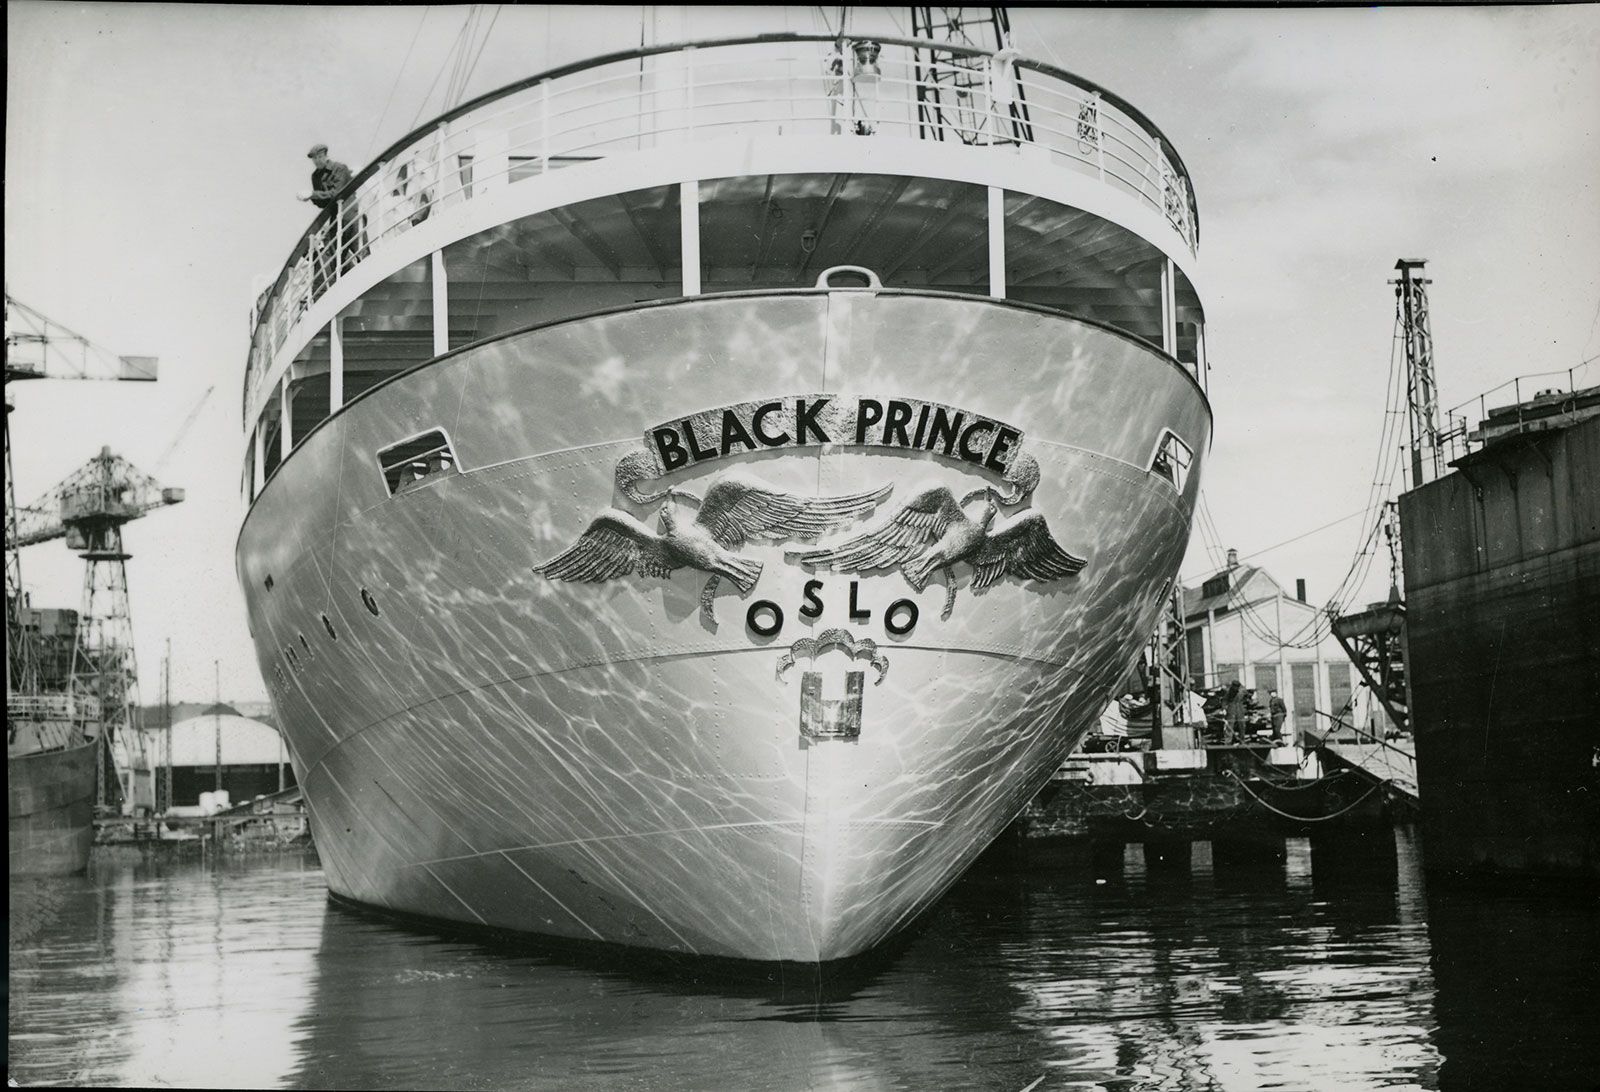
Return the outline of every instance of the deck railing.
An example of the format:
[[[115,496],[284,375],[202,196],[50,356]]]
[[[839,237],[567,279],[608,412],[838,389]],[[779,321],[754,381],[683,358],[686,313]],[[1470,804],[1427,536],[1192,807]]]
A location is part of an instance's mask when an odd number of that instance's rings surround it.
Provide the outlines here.
[[[1463,457],[1482,446],[1485,441],[1485,425],[1492,428],[1515,425],[1514,431],[1520,431],[1532,422],[1558,422],[1571,419],[1571,415],[1581,409],[1588,413],[1595,385],[1600,379],[1600,356],[1569,369],[1526,374],[1507,381],[1441,413],[1439,441],[1443,461],[1450,462]],[[1529,400],[1552,394],[1565,395],[1556,405],[1531,406]],[[1471,431],[1471,415],[1475,413],[1479,431]]]
[[[388,242],[441,211],[562,167],[624,152],[724,136],[836,135],[844,139],[914,139],[996,148],[1032,146],[1056,166],[1092,177],[1159,213],[1192,252],[1198,239],[1197,214],[1187,171],[1168,141],[1138,110],[1103,88],[1059,69],[1001,52],[908,39],[842,42],[824,36],[788,34],[632,50],[558,69],[483,95],[402,139],[356,175],[337,207],[317,217],[255,309],[246,396],[309,306]]]

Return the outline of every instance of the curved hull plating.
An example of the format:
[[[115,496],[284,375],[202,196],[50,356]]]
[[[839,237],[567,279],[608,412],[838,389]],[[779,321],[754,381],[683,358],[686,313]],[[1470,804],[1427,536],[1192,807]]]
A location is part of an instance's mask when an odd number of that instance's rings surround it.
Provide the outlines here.
[[[276,473],[244,522],[237,558],[261,663],[287,736],[333,891],[376,907],[500,928],[746,959],[820,961],[857,954],[883,940],[933,901],[1026,804],[1085,731],[1140,648],[1182,557],[1210,419],[1203,395],[1177,365],[1142,343],[1067,317],[974,297],[845,289],[707,297],[576,319],[465,349],[377,388],[323,424]],[[1168,429],[1194,452],[1182,489],[1149,467]],[[449,448],[385,476],[384,462],[431,445],[435,433]]]
[[[8,825],[9,873],[13,876],[36,875],[69,875],[85,870],[93,842],[93,811],[96,788],[96,743],[92,741],[63,750],[8,756]]]

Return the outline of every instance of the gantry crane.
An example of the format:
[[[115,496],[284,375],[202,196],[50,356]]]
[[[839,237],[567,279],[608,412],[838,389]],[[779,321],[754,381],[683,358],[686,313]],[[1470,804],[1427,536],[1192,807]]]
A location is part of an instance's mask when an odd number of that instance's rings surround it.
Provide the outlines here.
[[[112,759],[112,745],[121,745],[129,767],[144,750],[131,721],[138,696],[128,605],[121,526],[155,508],[183,500],[182,490],[166,489],[106,449],[30,507],[16,505],[9,420],[13,407],[10,386],[14,380],[46,379],[154,381],[158,374],[156,357],[114,355],[7,294],[5,372],[7,676],[8,696],[35,696],[40,688],[30,631],[25,624],[27,602],[21,579],[20,550],[25,546],[62,537],[88,561],[69,692],[74,708],[98,709],[96,733],[106,743],[105,758]],[[109,801],[103,760],[97,799],[102,805]]]
[[[122,747],[128,768],[133,770],[142,748],[133,718],[139,706],[137,676],[126,575],[127,552],[122,531],[124,525],[155,510],[184,500],[184,490],[164,486],[107,448],[26,509],[18,509],[16,545],[20,548],[60,538],[86,561],[82,607],[72,679],[73,693],[98,699],[107,740]]]

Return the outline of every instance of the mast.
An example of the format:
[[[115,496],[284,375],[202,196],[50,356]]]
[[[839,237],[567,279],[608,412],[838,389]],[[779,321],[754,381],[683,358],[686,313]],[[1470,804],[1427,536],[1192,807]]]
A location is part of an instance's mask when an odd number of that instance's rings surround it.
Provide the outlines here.
[[[984,144],[1034,140],[1022,75],[1015,66],[1007,8],[931,7],[911,7],[912,36],[999,51],[993,82],[984,59],[929,50],[926,64],[921,50],[916,51],[916,88],[920,138],[943,140],[946,130],[953,130],[965,144]]]
[[[214,660],[214,697],[213,708],[215,760],[214,773],[214,790],[220,792],[222,788],[222,760],[220,710],[220,660]]]
[[[158,812],[169,811],[173,805],[173,762],[172,758],[173,730],[170,682],[171,660],[171,644],[170,637],[166,639],[162,678],[164,722],[164,757],[163,772],[164,792],[158,802]]]
[[[1407,370],[1407,395],[1411,456],[1411,488],[1440,476],[1442,470],[1437,392],[1433,366],[1432,340],[1426,287],[1432,280],[1421,276],[1426,259],[1400,259],[1395,266],[1401,277],[1389,283],[1395,285],[1398,318],[1404,338]]]

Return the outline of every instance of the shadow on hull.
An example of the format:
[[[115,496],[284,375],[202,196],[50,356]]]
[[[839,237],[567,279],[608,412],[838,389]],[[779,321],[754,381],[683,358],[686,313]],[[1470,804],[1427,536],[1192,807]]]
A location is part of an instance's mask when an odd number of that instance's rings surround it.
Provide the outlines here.
[[[673,951],[616,943],[523,932],[379,908],[329,892],[329,903],[340,911],[390,926],[419,937],[456,939],[471,942],[498,954],[535,956],[584,970],[624,975],[643,984],[669,985],[674,989],[785,1001],[800,997],[819,1003],[842,1001],[854,996],[895,963],[904,952],[926,929],[938,900],[888,940],[858,955],[814,963],[787,960],[763,961]]]

